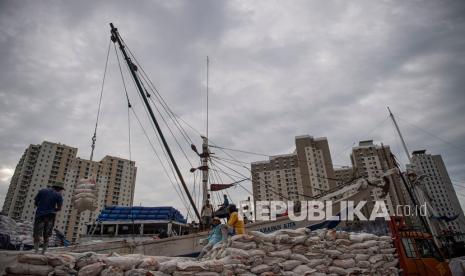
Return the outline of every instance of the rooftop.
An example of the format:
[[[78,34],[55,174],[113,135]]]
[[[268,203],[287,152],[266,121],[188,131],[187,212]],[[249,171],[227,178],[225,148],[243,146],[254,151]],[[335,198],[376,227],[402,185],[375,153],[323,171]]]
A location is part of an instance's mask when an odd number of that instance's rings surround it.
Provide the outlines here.
[[[412,154],[413,155],[421,155],[426,153],[426,150],[415,150],[417,151],[413,151]]]

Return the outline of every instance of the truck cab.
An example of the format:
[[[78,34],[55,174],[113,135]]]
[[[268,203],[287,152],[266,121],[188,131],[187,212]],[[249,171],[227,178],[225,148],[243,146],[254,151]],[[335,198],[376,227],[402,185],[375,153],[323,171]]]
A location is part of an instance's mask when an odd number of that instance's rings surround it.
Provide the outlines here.
[[[407,228],[403,217],[391,217],[390,225],[391,235],[398,254],[400,267],[402,270],[402,275],[410,275],[447,276],[452,275],[448,263],[436,245],[431,234],[409,229]]]

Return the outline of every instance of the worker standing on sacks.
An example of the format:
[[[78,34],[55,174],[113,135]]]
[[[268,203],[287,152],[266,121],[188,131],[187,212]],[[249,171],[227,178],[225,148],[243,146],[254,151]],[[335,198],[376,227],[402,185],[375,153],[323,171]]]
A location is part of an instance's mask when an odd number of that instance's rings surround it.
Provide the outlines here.
[[[33,230],[34,245],[35,253],[39,253],[38,252],[40,244],[40,238],[43,237],[43,241],[42,254],[44,254],[48,246],[48,241],[53,232],[56,214],[59,210],[60,212],[63,202],[63,198],[61,193],[64,189],[64,184],[60,182],[55,182],[49,187],[40,190],[34,199],[34,203],[36,207],[36,211],[34,223]]]

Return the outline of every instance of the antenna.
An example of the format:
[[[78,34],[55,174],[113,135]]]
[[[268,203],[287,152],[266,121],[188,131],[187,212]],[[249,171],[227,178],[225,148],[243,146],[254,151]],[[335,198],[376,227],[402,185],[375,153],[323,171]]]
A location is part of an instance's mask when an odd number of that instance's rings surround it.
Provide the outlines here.
[[[205,206],[206,202],[209,198],[208,189],[208,177],[209,179],[208,162],[209,152],[208,145],[209,141],[208,140],[208,134],[209,130],[208,126],[209,120],[209,58],[207,55],[206,62],[207,67],[206,76],[206,106],[207,110],[206,115],[207,115],[206,122],[206,136],[201,139],[203,140],[202,147],[202,152],[201,156],[202,164],[202,206]]]
[[[209,120],[209,58],[207,55],[206,62],[207,67],[206,74],[206,137],[208,140],[209,134],[209,126],[208,128]]]

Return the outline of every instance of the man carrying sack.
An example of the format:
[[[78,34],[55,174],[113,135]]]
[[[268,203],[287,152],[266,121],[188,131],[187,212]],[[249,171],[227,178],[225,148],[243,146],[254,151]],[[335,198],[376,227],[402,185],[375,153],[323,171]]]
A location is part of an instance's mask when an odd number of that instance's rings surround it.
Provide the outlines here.
[[[33,231],[34,245],[35,253],[38,253],[39,248],[40,244],[40,238],[43,237],[43,243],[42,254],[44,254],[47,248],[49,238],[52,234],[54,227],[56,212],[60,211],[63,203],[63,198],[61,193],[64,189],[64,184],[60,182],[55,182],[49,187],[40,190],[36,196],[34,202],[36,209]]]

